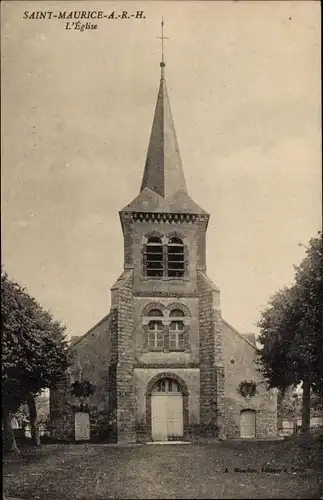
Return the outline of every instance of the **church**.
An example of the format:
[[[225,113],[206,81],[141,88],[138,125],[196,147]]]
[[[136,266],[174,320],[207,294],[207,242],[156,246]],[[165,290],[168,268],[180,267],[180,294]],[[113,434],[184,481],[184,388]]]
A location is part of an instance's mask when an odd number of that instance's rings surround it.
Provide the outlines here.
[[[160,65],[160,83],[139,195],[119,212],[124,242],[124,256],[123,271],[111,290],[111,311],[85,335],[73,338],[74,363],[66,375],[50,392],[51,436],[58,440],[82,439],[80,432],[79,411],[71,394],[71,383],[77,380],[88,380],[94,385],[95,391],[89,399],[83,439],[99,442],[133,443],[137,442],[190,441],[208,438],[224,439],[237,438],[269,438],[277,435],[277,396],[275,390],[268,390],[257,369],[257,349],[254,335],[240,333],[221,316],[220,291],[207,275],[206,250],[206,235],[210,215],[191,198],[188,193],[166,85],[164,57]]]

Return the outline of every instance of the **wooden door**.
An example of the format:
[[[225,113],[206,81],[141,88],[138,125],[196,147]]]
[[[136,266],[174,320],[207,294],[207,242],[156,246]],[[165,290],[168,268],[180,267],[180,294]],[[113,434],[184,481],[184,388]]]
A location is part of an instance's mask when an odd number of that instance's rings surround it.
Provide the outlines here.
[[[89,414],[85,412],[76,412],[75,415],[75,440],[78,441],[86,441],[90,440],[90,421]]]
[[[151,410],[152,432],[152,437],[153,441],[167,441],[167,402],[168,396],[165,394],[153,394],[151,400]]]
[[[166,441],[170,438],[181,438],[183,435],[183,399],[181,393],[173,394],[158,393],[152,395],[151,403],[152,433],[152,437],[153,441]]]
[[[241,430],[241,437],[244,438],[254,438],[256,434],[256,412],[253,410],[243,410],[241,413],[241,420],[240,424]]]
[[[167,420],[167,434],[168,438],[179,438],[183,437],[183,399],[181,393],[172,393],[168,395],[168,399],[167,403],[168,405]]]

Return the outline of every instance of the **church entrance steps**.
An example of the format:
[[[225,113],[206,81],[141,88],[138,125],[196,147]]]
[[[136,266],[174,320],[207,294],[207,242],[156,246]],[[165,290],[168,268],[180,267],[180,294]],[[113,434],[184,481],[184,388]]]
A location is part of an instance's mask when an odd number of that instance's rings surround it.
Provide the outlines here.
[[[194,445],[195,444],[208,444],[212,443],[213,444],[217,444],[221,442],[222,440],[215,438],[197,438],[193,440]]]
[[[24,499],[13,497],[4,497],[4,499],[2,500],[22,500]]]
[[[191,442],[185,441],[150,441],[152,442],[148,442],[145,444],[152,445],[183,445],[192,444]]]
[[[131,447],[136,447],[143,446],[146,444],[144,443],[88,443],[86,444],[90,444],[91,447],[105,447],[112,448]],[[78,443],[74,443],[72,444],[76,444]]]

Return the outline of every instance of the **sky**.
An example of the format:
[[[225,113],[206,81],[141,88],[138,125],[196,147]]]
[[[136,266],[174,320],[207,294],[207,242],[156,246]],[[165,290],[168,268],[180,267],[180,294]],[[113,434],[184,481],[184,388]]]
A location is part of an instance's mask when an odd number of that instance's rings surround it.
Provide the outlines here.
[[[1,2],[2,87],[2,157],[1,190],[2,212],[2,262],[10,277],[18,281],[47,309],[68,326],[69,335],[82,335],[109,312],[111,287],[123,270],[123,241],[118,211],[135,198],[140,189],[160,77],[160,20],[164,17],[166,74],[168,91],[190,197],[211,214],[207,236],[208,274],[221,290],[221,304],[223,317],[241,332],[257,332],[256,324],[271,295],[293,281],[294,268],[304,256],[305,246],[321,227],[321,124],[320,3],[309,1],[270,1],[150,2],[137,0],[130,2],[93,1],[89,2]],[[23,19],[24,11],[102,10],[106,15],[123,10],[130,12],[144,11],[145,19],[99,19],[97,30],[66,30],[63,19]]]

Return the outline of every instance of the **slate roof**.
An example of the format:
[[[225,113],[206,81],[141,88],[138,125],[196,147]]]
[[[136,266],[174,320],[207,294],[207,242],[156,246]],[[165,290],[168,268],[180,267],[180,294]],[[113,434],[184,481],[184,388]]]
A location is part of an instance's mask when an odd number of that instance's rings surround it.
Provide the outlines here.
[[[165,63],[162,61],[160,83],[147,154],[145,166],[139,195],[121,211],[161,212],[172,213],[189,213],[199,215],[209,215],[205,211],[194,202],[188,193],[172,115],[169,99],[166,86],[166,82],[164,73]]]

